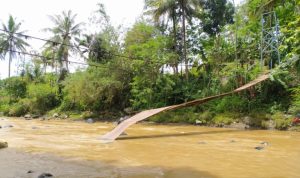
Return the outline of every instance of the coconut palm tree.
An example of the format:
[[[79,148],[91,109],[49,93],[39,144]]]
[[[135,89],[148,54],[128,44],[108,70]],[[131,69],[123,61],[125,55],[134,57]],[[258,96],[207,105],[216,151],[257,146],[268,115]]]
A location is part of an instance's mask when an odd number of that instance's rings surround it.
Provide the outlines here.
[[[5,59],[5,58],[8,53],[9,57],[9,71],[8,76],[10,79],[11,73],[11,63],[13,58],[15,58],[18,53],[18,52],[22,52],[26,51],[26,46],[29,46],[29,44],[25,42],[23,32],[24,34],[24,31],[20,31],[21,23],[16,22],[16,19],[14,18],[10,15],[7,24],[2,24],[2,29],[3,27],[4,32],[0,33],[0,58]]]
[[[145,0],[146,7],[148,7],[152,8],[152,11],[155,22],[156,21],[167,18],[171,19],[173,23],[173,26],[174,40],[176,40],[176,25],[179,21],[180,18],[182,23],[181,25],[182,29],[182,43],[183,49],[182,54],[183,54],[182,58],[185,63],[185,68],[186,78],[188,81],[188,66],[186,39],[186,20],[192,21],[191,20],[194,16],[195,18],[198,11],[199,13],[200,1],[198,0]]]
[[[192,18],[197,16],[197,14],[199,11],[200,4],[199,0],[178,0],[180,12],[182,23],[182,36],[183,56],[183,60],[185,63],[185,68],[186,80],[188,80],[188,64],[187,53],[186,34],[186,20],[191,21]]]
[[[174,0],[145,0],[146,7],[150,9],[148,12],[149,14],[150,12],[153,16],[153,18],[156,23],[160,23],[162,21],[163,24],[164,22],[164,20],[169,19],[172,21],[173,28],[174,40],[176,40],[176,27],[178,20],[178,13],[176,13],[177,5],[176,1]]]
[[[76,46],[76,42],[75,38],[79,36],[81,31],[81,27],[84,23],[77,23],[76,25],[75,21],[77,14],[73,15],[71,10],[67,11],[63,11],[61,15],[59,15],[49,16],[50,20],[54,23],[54,27],[52,28],[46,28],[45,31],[49,31],[54,35],[49,39],[55,43],[49,42],[46,43],[46,46],[52,46],[57,54],[57,60],[59,61],[61,69],[61,71],[63,67],[63,63],[65,63],[66,70],[68,71],[68,62],[69,52],[70,50],[74,51],[77,49],[70,47],[72,46]]]
[[[174,51],[178,52],[176,42],[177,44],[177,29],[178,17],[178,13],[176,12],[177,8],[177,5],[175,0],[145,0],[145,5],[149,10],[147,13],[153,14],[152,15],[155,23],[164,25],[166,19],[168,23],[170,19],[172,23],[173,33],[173,43],[172,47]],[[178,71],[178,59],[174,59],[174,64],[171,66],[175,69],[174,71],[177,75]]]

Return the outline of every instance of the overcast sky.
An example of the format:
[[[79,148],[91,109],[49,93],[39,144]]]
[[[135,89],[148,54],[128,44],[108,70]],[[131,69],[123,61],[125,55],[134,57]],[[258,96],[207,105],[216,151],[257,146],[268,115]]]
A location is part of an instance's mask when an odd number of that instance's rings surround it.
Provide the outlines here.
[[[88,18],[91,17],[91,13],[97,9],[96,3],[104,3],[107,14],[111,17],[111,23],[115,26],[122,25],[129,28],[142,13],[144,6],[144,0],[75,0],[8,0],[1,2],[0,10],[0,20],[1,24],[4,22],[6,25],[8,19],[9,13],[18,19],[17,20],[22,22],[22,30],[27,30],[26,34],[43,38],[47,35],[41,30],[47,27],[51,27],[52,24],[48,17],[50,15],[61,14],[62,11],[72,10],[72,12],[78,14],[77,18],[77,22],[88,22]],[[2,60],[0,63],[0,78],[6,78],[8,74],[8,62]],[[12,63],[12,73],[16,74],[17,70],[16,63]],[[236,3],[241,0],[235,0]],[[2,30],[2,26],[0,27]]]
[[[84,0],[86,1],[80,0],[9,0],[1,2],[0,11],[0,20],[1,24],[7,22],[9,14],[10,14],[17,18],[18,21],[22,21],[22,30],[27,30],[26,34],[33,35],[31,36],[45,37],[46,34],[41,30],[47,27],[51,27],[52,23],[49,20],[48,15],[60,14],[64,10],[72,10],[72,12],[78,14],[77,18],[77,22],[88,22],[88,18],[91,17],[91,13],[97,9],[96,4],[100,2],[105,5],[106,11],[111,18],[111,23],[115,26],[121,25],[121,23],[125,27],[130,27],[135,21],[139,17],[143,10],[144,4],[143,5],[144,0]],[[8,75],[7,67],[8,69],[8,61],[0,61],[0,78],[4,78]],[[12,72],[16,73],[17,68],[15,62],[12,66]]]

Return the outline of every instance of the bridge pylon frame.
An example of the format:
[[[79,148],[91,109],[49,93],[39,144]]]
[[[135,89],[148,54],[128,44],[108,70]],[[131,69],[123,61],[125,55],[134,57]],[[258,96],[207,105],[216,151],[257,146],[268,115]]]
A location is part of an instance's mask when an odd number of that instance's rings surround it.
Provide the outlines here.
[[[276,15],[275,11],[270,11],[272,12],[263,13],[261,19],[261,35],[260,54],[260,59],[261,67],[263,67],[265,62],[265,57],[269,56],[270,58],[269,64],[269,68],[272,69],[274,65],[272,54],[277,56],[277,60],[280,65],[281,62],[279,48],[279,41],[280,31],[278,19]]]

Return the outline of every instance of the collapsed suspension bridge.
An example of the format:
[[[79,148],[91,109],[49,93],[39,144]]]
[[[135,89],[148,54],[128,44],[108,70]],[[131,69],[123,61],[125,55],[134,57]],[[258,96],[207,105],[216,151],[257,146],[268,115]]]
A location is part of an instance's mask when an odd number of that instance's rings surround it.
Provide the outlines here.
[[[195,100],[176,105],[153,109],[143,111],[137,114],[126,120],[121,123],[111,131],[101,137],[102,140],[107,141],[113,141],[119,137],[127,128],[134,124],[138,122],[165,111],[169,111],[186,107],[202,104],[211,100],[219,98],[240,92],[258,84],[270,78],[269,73],[270,72],[266,72],[254,80],[230,92],[225,93],[208,97]],[[261,26],[262,24],[261,43],[260,49],[261,63],[261,67],[264,66],[265,61],[263,60],[266,55],[270,55],[276,51],[278,62],[280,64],[280,54],[278,49],[279,43],[278,37],[279,35],[279,23],[275,12],[270,12],[262,14]],[[269,62],[269,68],[272,69],[274,65],[273,64],[273,60],[270,56],[271,60]]]
[[[225,93],[208,97],[195,100],[176,105],[147,110],[141,112],[127,119],[121,123],[111,131],[101,137],[101,140],[108,141],[113,141],[119,137],[127,128],[134,124],[138,122],[146,119],[152,116],[160,113],[165,111],[169,111],[186,107],[202,104],[211,100],[223,97],[229,95],[237,93],[247,89],[260,83],[268,79],[269,79],[269,72],[267,72],[254,80],[230,92]]]

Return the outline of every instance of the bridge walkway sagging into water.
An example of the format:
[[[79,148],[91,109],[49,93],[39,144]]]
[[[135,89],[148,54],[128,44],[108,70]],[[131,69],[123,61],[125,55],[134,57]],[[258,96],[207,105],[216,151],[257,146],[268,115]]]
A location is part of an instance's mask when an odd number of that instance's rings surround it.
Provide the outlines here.
[[[101,137],[101,140],[106,141],[113,141],[117,138],[129,127],[134,124],[138,122],[146,119],[152,116],[162,112],[164,111],[168,111],[182,108],[192,106],[198,105],[209,101],[214,99],[219,98],[233,94],[240,92],[258,84],[268,79],[269,79],[269,73],[267,73],[260,76],[254,80],[230,92],[225,93],[208,97],[195,100],[176,105],[153,109],[143,111],[127,119],[121,123],[111,131]]]

